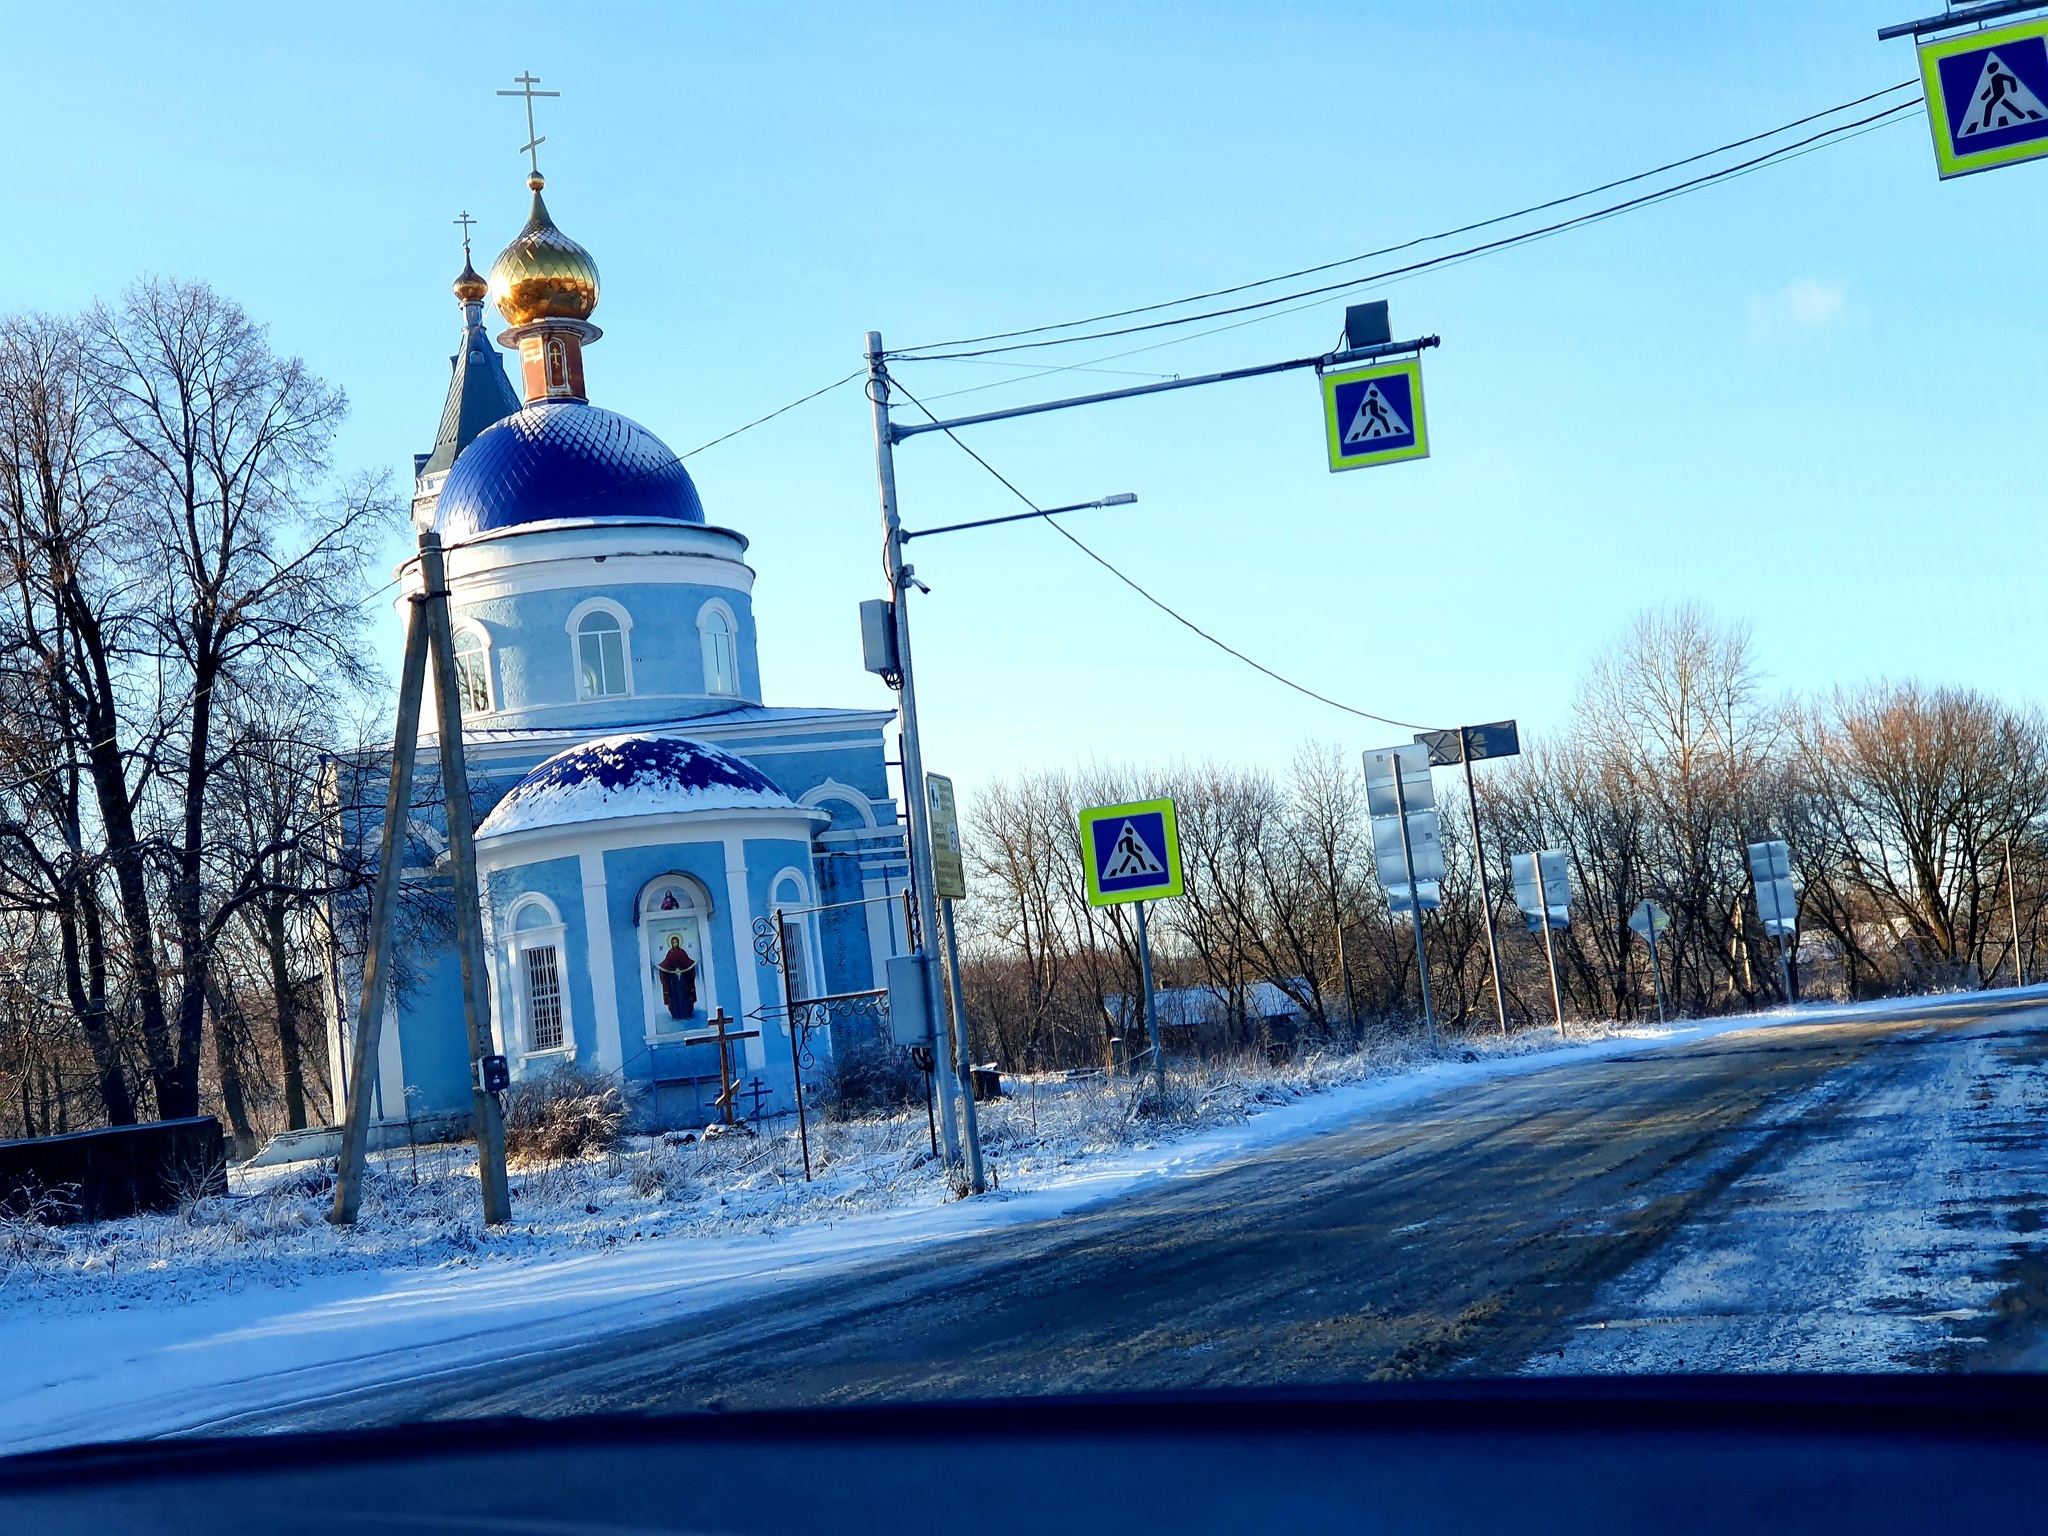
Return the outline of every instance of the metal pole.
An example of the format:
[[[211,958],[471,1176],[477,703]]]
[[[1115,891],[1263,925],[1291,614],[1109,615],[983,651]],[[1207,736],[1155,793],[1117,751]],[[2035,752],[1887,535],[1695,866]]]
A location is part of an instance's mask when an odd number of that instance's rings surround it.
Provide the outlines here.
[[[473,1103],[485,1223],[502,1224],[511,1219],[502,1109],[497,1096],[483,1087],[481,1062],[493,1052],[488,984],[473,841],[475,825],[468,789],[447,587],[439,535],[426,531],[419,536],[422,601],[429,628],[436,697],[438,744],[446,814],[455,926],[463,994],[465,1023],[472,1066]]]
[[[1508,1032],[1498,959],[1496,935],[1490,900],[1490,895],[1476,800],[1476,790],[1469,751],[1469,727],[1459,727],[1459,736],[1464,776],[1467,786],[1475,854],[1492,984],[1495,991],[1498,1021],[1501,1034],[1505,1038]]]
[[[328,1219],[338,1225],[354,1224],[359,1210],[372,1099],[371,1085],[376,1082],[382,1020],[387,990],[393,919],[403,862],[404,836],[410,805],[428,641],[428,627],[415,596],[409,609],[379,860],[374,881],[360,999],[345,1069],[345,1102],[333,1204]]]
[[[813,1181],[808,1151],[807,1123],[802,1091],[798,1023],[795,1016],[788,950],[783,922],[783,909],[778,906],[771,913],[782,995],[785,1024],[789,1032],[791,1047],[793,1093],[799,1125],[800,1143],[806,1183]]]
[[[867,332],[866,351],[877,458],[878,486],[885,543],[885,564],[896,634],[902,752],[903,803],[918,931],[914,936],[915,951],[926,959],[928,1019],[938,1069],[935,1073],[948,1165],[959,1166],[961,1157],[954,1092],[958,1085],[956,1064],[946,1062],[943,1010],[930,974],[931,938],[937,930],[933,903],[928,821],[907,607],[909,585],[902,557],[902,528],[898,512],[893,459],[893,435],[889,415],[889,384],[879,332]]]
[[[1546,958],[1551,986],[1555,1016],[1561,1042],[1567,1039],[1562,1010],[1561,993],[1557,970],[1542,855],[1540,848],[1531,854],[1545,945]]]
[[[1167,1105],[1167,1089],[1163,1050],[1156,1015],[1156,1005],[1146,912],[1147,902],[1137,901],[1136,906],[1144,1011],[1149,1043],[1154,1063],[1155,1086],[1159,1113],[1163,1118]]]
[[[1657,931],[1653,917],[1651,922],[1648,938],[1653,977],[1653,986],[1659,1012],[1660,1027],[1667,1023],[1665,999],[1662,985]]]
[[[986,1180],[978,1134],[978,1115],[974,1095],[970,1044],[959,965],[952,898],[945,898],[940,904],[956,1050],[963,1085],[962,1106],[964,1122],[966,1160],[971,1192],[978,1195],[986,1192]]]
[[[1419,965],[1421,992],[1431,1051],[1438,1048],[1427,969],[1427,962],[1417,884],[1414,876],[1412,852],[1406,819],[1405,796],[1402,780],[1402,766],[1398,749],[1391,753],[1393,780],[1402,849]]]
[[[1787,936],[1781,932],[1777,937],[1778,960],[1781,977],[1781,983],[1788,1006],[1795,1004],[1796,1000],[1793,991],[1788,956],[1788,947]]]
[[[2010,834],[2004,837],[2009,911],[2017,986],[2023,987],[2027,985],[2026,970],[2017,915],[2016,895]]]

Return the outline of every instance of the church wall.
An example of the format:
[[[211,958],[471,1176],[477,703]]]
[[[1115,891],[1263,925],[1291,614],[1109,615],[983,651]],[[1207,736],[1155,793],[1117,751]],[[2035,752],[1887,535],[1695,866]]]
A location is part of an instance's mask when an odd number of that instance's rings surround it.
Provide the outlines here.
[[[640,894],[648,884],[666,873],[688,875],[711,897],[712,911],[706,928],[714,997],[706,999],[738,1019],[747,1010],[739,991],[738,953],[733,942],[733,916],[725,869],[725,843],[721,840],[685,842],[607,851],[602,855],[605,874],[606,902],[613,939],[617,1007],[627,1076],[644,1081],[653,1075],[656,1066],[647,1039],[652,1024],[645,995],[637,908]],[[715,1051],[709,1047],[663,1047],[662,1070],[669,1070],[672,1057],[686,1053],[699,1072],[715,1072]],[[747,925],[752,919],[743,913],[738,921]]]
[[[596,730],[725,709],[761,699],[754,619],[748,594],[724,587],[623,584],[535,591],[457,604],[455,618],[487,630],[495,710],[475,723],[508,726],[571,726]],[[606,699],[580,698],[575,643],[569,625],[579,606],[592,599],[609,599],[627,618],[628,694]],[[700,611],[711,601],[721,602],[734,618],[739,694],[707,695],[702,639],[697,624]]]
[[[409,1107],[414,1117],[465,1111],[471,1107],[470,1058],[462,996],[459,956],[448,942],[417,948],[408,958],[408,985],[400,995],[396,1018],[404,1083],[402,1094],[385,1096],[384,1119],[403,1120]]]

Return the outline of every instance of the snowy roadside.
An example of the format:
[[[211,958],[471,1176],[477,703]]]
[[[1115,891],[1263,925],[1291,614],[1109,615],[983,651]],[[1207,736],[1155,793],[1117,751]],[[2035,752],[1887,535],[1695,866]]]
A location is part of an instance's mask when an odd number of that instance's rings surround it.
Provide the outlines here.
[[[1674,1028],[1613,1030],[1564,1046],[1533,1031],[1502,1042],[1479,1033],[1432,1060],[1398,1045],[1278,1069],[1214,1073],[1186,1123],[1162,1125],[1133,1118],[1120,1085],[1043,1087],[984,1108],[983,1127],[1001,1189],[985,1200],[955,1201],[928,1152],[923,1114],[822,1127],[812,1137],[818,1180],[804,1184],[793,1134],[672,1145],[644,1140],[623,1154],[522,1173],[515,1184],[516,1225],[487,1234],[477,1221],[473,1163],[457,1149],[421,1149],[417,1182],[407,1151],[385,1156],[355,1232],[329,1229],[310,1165],[238,1174],[236,1195],[191,1219],[148,1218],[47,1234],[58,1247],[14,1263],[0,1292],[0,1449],[13,1450],[192,1430],[240,1413],[527,1352],[730,1303],[921,1247],[1051,1218],[1164,1179],[1205,1173],[1257,1152],[1489,1079],[1758,1027],[1825,1022],[1886,1008],[1880,1004],[1751,1015]]]

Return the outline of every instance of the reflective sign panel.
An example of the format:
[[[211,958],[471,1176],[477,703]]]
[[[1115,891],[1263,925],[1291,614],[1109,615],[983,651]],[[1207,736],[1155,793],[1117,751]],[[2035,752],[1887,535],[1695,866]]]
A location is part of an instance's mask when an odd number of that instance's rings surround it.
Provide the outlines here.
[[[1429,451],[1419,358],[1321,375],[1330,469],[1338,471],[1427,456]]]
[[[2048,19],[2035,19],[2007,27],[1971,32],[1921,44],[1919,54],[1927,110],[1940,177],[1946,179],[2048,155]]]

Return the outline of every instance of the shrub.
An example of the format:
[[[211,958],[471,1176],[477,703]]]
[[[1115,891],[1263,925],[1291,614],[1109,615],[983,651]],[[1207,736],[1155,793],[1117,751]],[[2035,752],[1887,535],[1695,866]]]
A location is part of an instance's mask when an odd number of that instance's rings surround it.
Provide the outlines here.
[[[923,1103],[926,1092],[926,1079],[907,1051],[880,1040],[863,1040],[846,1044],[832,1058],[816,1092],[820,1107],[834,1119],[847,1119],[861,1114],[883,1112]]]
[[[508,1157],[525,1163],[550,1162],[608,1150],[618,1143],[628,1109],[621,1088],[607,1077],[571,1064],[562,1064],[542,1074],[524,1079],[511,1088],[505,1124]]]

